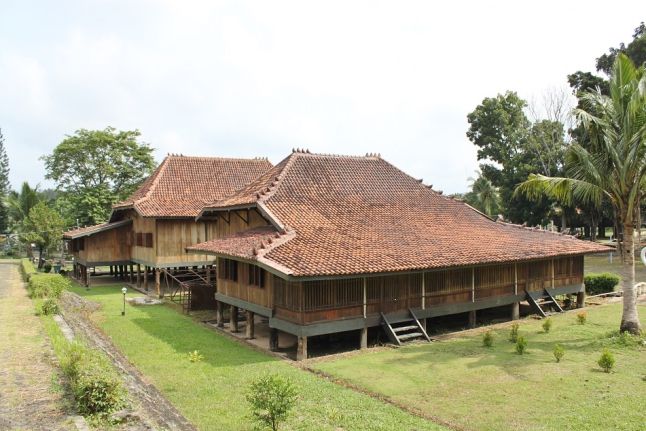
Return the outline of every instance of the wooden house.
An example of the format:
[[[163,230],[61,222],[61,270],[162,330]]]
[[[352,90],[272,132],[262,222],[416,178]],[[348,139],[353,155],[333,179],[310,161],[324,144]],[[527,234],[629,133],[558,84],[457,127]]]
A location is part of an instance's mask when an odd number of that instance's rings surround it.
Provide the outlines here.
[[[267,159],[240,159],[213,157],[195,157],[168,155],[143,185],[125,201],[115,204],[108,223],[66,232],[64,238],[70,240],[76,263],[75,272],[85,283],[89,283],[88,268],[95,266],[112,266],[112,272],[122,276],[126,274],[147,288],[149,276],[154,278],[155,288],[161,296],[160,278],[162,273],[173,276],[179,271],[199,268],[204,273],[194,272],[197,276],[208,279],[213,258],[206,255],[189,255],[183,250],[188,246],[245,229],[259,217],[251,212],[244,221],[239,217],[203,218],[197,222],[196,217],[207,202],[223,198],[252,181],[272,167]]]
[[[297,358],[306,358],[308,337],[356,330],[360,347],[366,347],[369,328],[382,327],[394,343],[426,337],[425,324],[427,318],[467,312],[474,324],[477,310],[508,305],[513,318],[518,318],[519,302],[526,300],[542,314],[541,301],[552,301],[555,295],[583,293],[583,254],[607,251],[605,247],[568,236],[494,221],[464,203],[446,197],[401,171],[377,155],[361,157],[310,154],[306,152],[295,152],[258,178],[229,196],[206,205],[197,220],[233,218],[232,214],[259,214],[248,229],[221,236],[187,248],[189,253],[214,255],[217,260],[217,288],[218,324],[222,325],[223,305],[231,306],[231,329],[236,331],[239,308],[247,312],[247,336],[253,337],[255,313],[265,317],[271,329],[269,347],[276,348],[278,331],[285,331],[298,337]]]

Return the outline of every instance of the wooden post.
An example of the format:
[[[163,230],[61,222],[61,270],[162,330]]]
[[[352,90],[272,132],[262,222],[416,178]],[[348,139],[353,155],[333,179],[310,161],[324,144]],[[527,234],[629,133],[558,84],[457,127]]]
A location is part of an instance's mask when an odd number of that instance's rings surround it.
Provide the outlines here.
[[[468,325],[469,323],[469,328],[475,328],[476,326],[477,319],[476,318],[476,310],[471,310],[469,313],[469,320]]]
[[[223,317],[223,313],[224,305],[221,301],[217,301],[216,306],[216,323],[217,327],[222,328],[224,327]]]
[[[368,329],[369,328],[365,327],[360,330],[360,349],[364,349],[367,348],[368,330]]]
[[[237,333],[238,331],[238,307],[234,306],[230,306],[230,311],[229,328],[232,333]]]
[[[364,320],[367,316],[367,280],[364,276],[363,281],[363,314]]]
[[[206,282],[209,286],[211,283],[211,269],[209,265],[205,266],[206,274]]]
[[[143,283],[145,291],[148,291],[148,266],[144,266],[144,272],[143,276],[144,278]]]
[[[113,267],[111,264],[109,267],[109,272],[110,276],[113,276]]]
[[[87,266],[85,266],[85,284],[88,290],[91,284],[90,279],[90,273],[88,270]]]
[[[279,348],[279,342],[278,329],[274,328],[270,328],[270,332],[269,345],[270,351],[277,351]]]
[[[160,278],[160,274],[161,272],[159,268],[155,268],[155,287],[158,297],[159,298],[163,298],[163,294],[161,290]]]
[[[136,286],[139,287],[140,287],[141,283],[141,265],[139,264],[137,264],[136,279]]]
[[[551,288],[554,289],[555,287],[555,272],[554,263],[554,259],[552,259],[551,262]]]
[[[245,335],[247,339],[251,339],[255,338],[255,334],[254,336],[255,330],[255,315],[254,313],[250,311],[246,311],[246,322]]]
[[[577,308],[581,308],[585,307],[585,304],[586,294],[585,290],[583,290],[577,293]]]
[[[132,264],[131,263],[129,267],[130,279],[130,283],[133,284],[134,282],[134,265]]]
[[[511,304],[511,320],[518,320],[520,316],[519,315],[519,302],[516,302]]]
[[[517,295],[518,295],[518,280],[517,267],[517,263],[514,263],[514,294]]]
[[[425,309],[425,273],[422,272],[421,276],[422,278],[422,292],[421,305],[422,309]],[[423,319],[424,323],[424,328],[426,324],[426,319]]]
[[[475,268],[472,268],[472,280],[471,285],[472,283],[471,289],[472,287],[471,298],[472,302],[475,302]],[[474,315],[475,317],[475,314]]]
[[[305,336],[302,336],[298,337],[298,343],[297,347],[296,360],[298,361],[302,360],[307,359],[308,354],[307,351],[307,337]]]

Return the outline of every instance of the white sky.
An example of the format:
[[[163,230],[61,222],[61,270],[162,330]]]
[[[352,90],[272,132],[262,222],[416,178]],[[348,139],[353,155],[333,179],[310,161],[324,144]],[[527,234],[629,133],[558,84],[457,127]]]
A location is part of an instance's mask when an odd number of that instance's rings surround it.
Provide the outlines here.
[[[538,98],[547,89],[567,86],[566,75],[579,70],[594,71],[594,59],[622,41],[629,42],[634,28],[646,17],[646,5],[643,1],[543,1],[539,2],[427,1],[357,2],[267,1],[65,1],[0,0],[0,122],[10,159],[12,185],[17,188],[23,180],[44,185],[43,164],[37,158],[51,151],[65,136],[80,128],[140,129],[144,140],[155,147],[158,162],[168,151],[190,155],[267,156],[275,164],[296,147],[324,153],[359,154],[377,152],[403,170],[446,192],[463,191],[477,166],[475,147],[466,139],[467,116],[484,98],[512,89],[525,98]]]

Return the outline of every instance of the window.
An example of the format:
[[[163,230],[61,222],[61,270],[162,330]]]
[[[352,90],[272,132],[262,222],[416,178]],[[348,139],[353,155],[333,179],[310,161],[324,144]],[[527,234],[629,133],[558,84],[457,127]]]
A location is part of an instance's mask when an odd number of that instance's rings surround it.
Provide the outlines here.
[[[260,288],[264,288],[265,282],[265,271],[261,268],[255,265],[249,264],[249,274],[248,272],[249,278],[248,282],[250,286],[251,285],[256,286]]]
[[[238,262],[234,260],[226,259],[220,259],[220,266],[218,271],[219,273],[219,278],[227,280],[236,281],[238,280]]]
[[[144,247],[152,248],[153,246],[153,234],[151,233],[145,233],[144,236]]]
[[[138,232],[136,235],[135,245],[137,246],[151,248],[153,247],[153,234],[151,233],[145,233]]]
[[[138,246],[143,246],[143,233],[139,232],[137,233],[136,234],[136,240],[135,245]]]

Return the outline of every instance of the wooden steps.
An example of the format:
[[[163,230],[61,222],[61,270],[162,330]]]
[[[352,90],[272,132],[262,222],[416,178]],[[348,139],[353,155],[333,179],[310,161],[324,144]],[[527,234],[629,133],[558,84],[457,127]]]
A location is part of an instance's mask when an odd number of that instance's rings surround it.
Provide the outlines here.
[[[404,342],[419,340],[431,341],[412,309],[409,308],[409,319],[395,323],[391,322],[384,313],[381,312],[382,324],[391,342],[399,346]]]
[[[526,300],[534,311],[540,316],[544,318],[553,312],[564,312],[560,305],[547,289],[543,289],[543,292],[530,292],[526,291]]]

